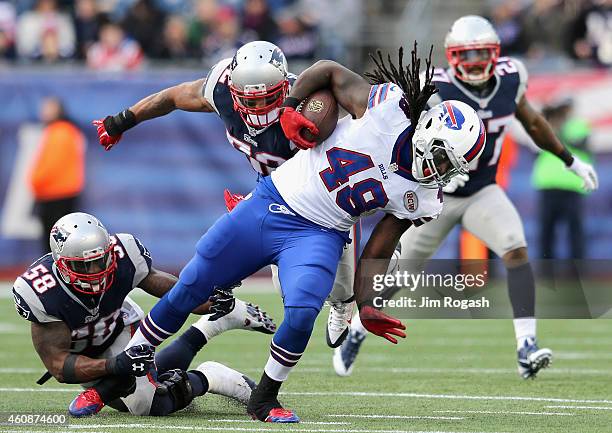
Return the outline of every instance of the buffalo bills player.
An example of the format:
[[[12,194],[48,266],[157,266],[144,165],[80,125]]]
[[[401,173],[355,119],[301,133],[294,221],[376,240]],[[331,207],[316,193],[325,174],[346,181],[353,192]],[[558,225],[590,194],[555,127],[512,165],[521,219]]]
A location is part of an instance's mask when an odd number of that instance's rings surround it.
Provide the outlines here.
[[[332,61],[321,61],[309,68],[298,78],[285,102],[280,119],[283,131],[293,141],[309,121],[294,109],[304,98],[320,89],[329,88],[338,102],[351,114],[340,120],[333,134],[318,146],[297,154],[267,177],[231,212],[221,217],[198,241],[194,256],[181,272],[178,283],[157,303],[131,341],[130,346],[141,344],[158,345],[181,327],[192,308],[209,297],[214,287],[231,285],[271,263],[278,265],[284,305],[284,319],[271,343],[269,357],[259,384],[251,395],[247,410],[253,417],[265,422],[299,422],[297,414],[282,407],[278,400],[279,389],[304,353],[317,316],[332,288],[338,264],[351,227],[363,216],[380,210],[386,214],[376,227],[360,259],[378,259],[371,270],[384,274],[401,234],[412,225],[421,225],[437,217],[442,209],[441,187],[458,173],[467,172],[468,164],[477,159],[484,147],[485,129],[476,112],[464,103],[452,101],[421,113],[433,91],[430,68],[422,91],[419,82],[419,64],[414,48],[411,68],[388,66],[380,59],[376,72],[370,75],[373,86],[357,74]],[[397,343],[396,336],[405,337],[401,322],[373,308],[367,278],[359,278],[354,289],[362,323],[371,332]],[[453,124],[450,115],[460,120]],[[402,65],[403,49],[398,62]]]
[[[35,261],[14,283],[13,294],[18,313],[30,322],[34,347],[50,374],[63,383],[77,383],[88,389],[71,402],[69,411],[74,417],[96,414],[106,404],[139,415],[163,415],[183,408],[195,397],[209,391],[248,401],[253,383],[236,371],[215,362],[205,362],[195,370],[185,372],[196,353],[214,336],[228,329],[249,329],[272,334],[276,325],[257,307],[234,298],[224,290],[217,290],[212,303],[207,303],[193,310],[199,314],[207,313],[187,331],[156,356],[159,377],[155,380],[154,352],[149,345],[123,350],[145,314],[128,295],[136,286],[156,297],[162,297],[178,280],[174,276],[153,268],[150,254],[138,239],[129,234],[110,235],[97,218],[84,213],[73,213],[62,217],[51,230],[50,243],[52,252]],[[38,383],[43,383],[51,376],[47,373]]]
[[[108,150],[118,142],[124,132],[144,121],[165,115],[177,109],[194,112],[215,112],[225,124],[227,138],[232,146],[245,155],[255,171],[262,176],[266,176],[297,153],[298,149],[306,149],[312,146],[300,137],[289,140],[285,137],[278,121],[280,108],[296,77],[288,71],[287,62],[281,50],[273,44],[265,41],[255,41],[242,46],[234,57],[222,60],[211,69],[206,78],[168,88],[145,98],[114,116],[108,116],[104,119],[95,121],[100,143]],[[357,246],[361,226],[355,226],[350,237],[356,241],[348,245],[339,264],[335,286],[330,298],[331,307],[328,321],[327,342],[330,347],[338,347],[348,333],[348,322],[352,314],[352,297]],[[242,197],[225,190],[225,197],[228,210],[232,209]],[[278,288],[278,274],[273,266],[274,283]],[[309,122],[307,128],[317,134],[316,127]]]
[[[545,119],[532,108],[525,96],[527,84],[527,71],[519,60],[500,56],[500,40],[490,23],[480,16],[465,16],[455,22],[445,40],[446,53],[450,68],[435,70],[433,80],[438,92],[429,101],[430,107],[445,100],[460,100],[475,109],[484,122],[487,132],[486,146],[480,159],[471,164],[469,173],[456,176],[445,188],[445,211],[438,220],[423,227],[413,227],[403,235],[401,241],[401,258],[411,261],[406,263],[422,263],[434,253],[453,227],[459,224],[479,238],[504,261],[507,271],[509,297],[513,308],[518,357],[518,372],[522,378],[534,378],[539,370],[548,366],[552,358],[550,349],[538,347],[536,340],[535,297],[535,283],[528,257],[522,222],[515,208],[504,192],[495,182],[497,168],[505,133],[511,123],[516,117],[539,147],[556,155],[565,162],[567,168],[583,179],[585,191],[595,190],[598,185],[597,176],[592,166],[572,155],[555,136],[552,129]],[[336,372],[342,376],[350,376],[360,346],[367,335],[356,316],[351,326],[350,334],[341,347],[335,350],[333,362]]]

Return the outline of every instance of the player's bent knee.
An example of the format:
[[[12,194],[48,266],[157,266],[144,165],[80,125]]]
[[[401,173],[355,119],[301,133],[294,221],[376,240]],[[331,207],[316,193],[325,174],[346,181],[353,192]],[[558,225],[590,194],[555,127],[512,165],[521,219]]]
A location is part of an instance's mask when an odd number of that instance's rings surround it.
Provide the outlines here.
[[[284,322],[291,328],[301,332],[311,332],[314,326],[315,321],[320,311],[312,307],[286,307],[285,309]]]
[[[502,258],[506,266],[510,268],[514,267],[519,266],[528,262],[528,255],[526,247],[519,247],[505,253]]]

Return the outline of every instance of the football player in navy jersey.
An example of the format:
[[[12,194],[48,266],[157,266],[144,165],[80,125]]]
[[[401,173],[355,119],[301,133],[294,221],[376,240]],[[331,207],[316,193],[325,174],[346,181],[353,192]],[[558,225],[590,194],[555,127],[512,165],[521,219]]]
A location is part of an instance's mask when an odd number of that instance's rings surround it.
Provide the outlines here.
[[[280,108],[297,76],[288,72],[287,60],[281,50],[273,44],[265,41],[253,41],[241,47],[234,57],[222,60],[212,67],[206,78],[180,84],[149,96],[117,114],[95,122],[100,143],[109,151],[121,138],[123,133],[144,121],[166,115],[175,110],[210,113],[216,113],[224,123],[228,140],[235,149],[243,153],[256,172],[262,176],[266,176],[297,153],[298,149],[307,149],[315,145],[300,137],[290,140],[286,138],[278,121]],[[352,230],[351,237],[354,241],[345,248],[343,256],[338,266],[337,278],[329,300],[331,305],[327,328],[327,342],[330,347],[338,347],[348,333],[348,323],[352,314],[353,305],[352,301],[354,277],[361,226],[357,224]],[[228,210],[232,209],[242,197],[225,190],[225,197]],[[272,266],[275,287],[280,291],[280,285],[276,266]],[[315,125],[309,122],[305,126],[316,135],[318,131]]]
[[[155,356],[152,347],[143,345],[124,351],[126,345],[139,325],[146,327],[143,311],[128,295],[136,286],[159,299],[177,282],[177,277],[153,268],[151,255],[138,239],[129,234],[110,235],[97,218],[84,213],[73,213],[62,217],[51,230],[50,243],[52,252],[36,260],[14,283],[13,292],[17,312],[31,323],[31,335],[35,349],[48,371],[38,383],[43,384],[52,374],[59,382],[80,384],[87,389],[70,404],[69,411],[74,417],[96,414],[105,404],[138,415],[164,415],[183,408],[196,396],[209,392],[233,397],[246,403],[254,383],[238,372],[215,362],[205,362],[194,370],[186,371],[197,352],[213,337],[229,329],[247,329],[268,333],[275,332],[275,325],[259,307],[234,298],[228,290],[218,289],[209,302],[197,308],[194,313],[205,314],[188,330]]]
[[[572,155],[557,138],[547,121],[530,104],[524,95],[527,85],[527,72],[520,60],[500,56],[500,40],[490,23],[480,16],[466,16],[457,20],[446,37],[445,46],[449,69],[435,69],[433,81],[438,91],[429,101],[430,107],[444,100],[459,100],[474,108],[484,122],[487,132],[486,144],[482,156],[471,164],[469,173],[456,176],[445,188],[445,208],[439,219],[422,227],[412,227],[401,238],[401,259],[409,260],[415,267],[413,271],[421,270],[422,263],[434,253],[454,226],[459,224],[480,239],[503,260],[508,272],[508,288],[514,316],[514,324],[518,356],[518,372],[522,378],[533,378],[539,370],[548,366],[552,358],[550,349],[538,347],[536,340],[535,297],[535,282],[528,259],[525,236],[520,216],[506,194],[496,183],[497,168],[505,133],[511,122],[517,118],[536,144],[542,149],[553,153],[565,162],[566,166],[583,180],[586,192],[598,188],[597,175],[592,166]],[[350,376],[360,346],[367,335],[356,316],[352,321],[350,334],[341,347],[335,350],[333,362],[336,372],[342,376]]]

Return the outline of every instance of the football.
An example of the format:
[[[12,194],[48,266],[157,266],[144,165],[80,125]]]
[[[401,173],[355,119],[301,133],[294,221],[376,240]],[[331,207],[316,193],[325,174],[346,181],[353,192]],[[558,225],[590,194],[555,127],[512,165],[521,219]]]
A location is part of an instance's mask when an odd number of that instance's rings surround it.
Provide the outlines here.
[[[327,90],[320,90],[315,92],[301,102],[297,110],[316,125],[319,129],[319,134],[315,136],[304,128],[301,134],[304,138],[310,141],[314,141],[320,143],[329,137],[336,127],[338,119],[338,105],[331,91]]]

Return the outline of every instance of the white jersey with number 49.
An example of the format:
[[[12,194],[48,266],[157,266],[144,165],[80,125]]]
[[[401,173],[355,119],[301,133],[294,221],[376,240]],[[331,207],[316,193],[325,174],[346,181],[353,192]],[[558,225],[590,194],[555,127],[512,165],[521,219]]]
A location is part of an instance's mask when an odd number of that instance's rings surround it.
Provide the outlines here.
[[[324,227],[347,231],[360,217],[378,210],[391,214],[401,219],[408,219],[418,226],[438,216],[442,209],[442,190],[425,188],[412,178],[412,151],[409,136],[411,129],[410,121],[400,106],[402,90],[391,82],[371,87],[366,113],[360,119],[353,119],[348,116],[340,120],[332,135],[315,148],[299,152],[271,174],[274,184],[285,201],[298,214]]]

